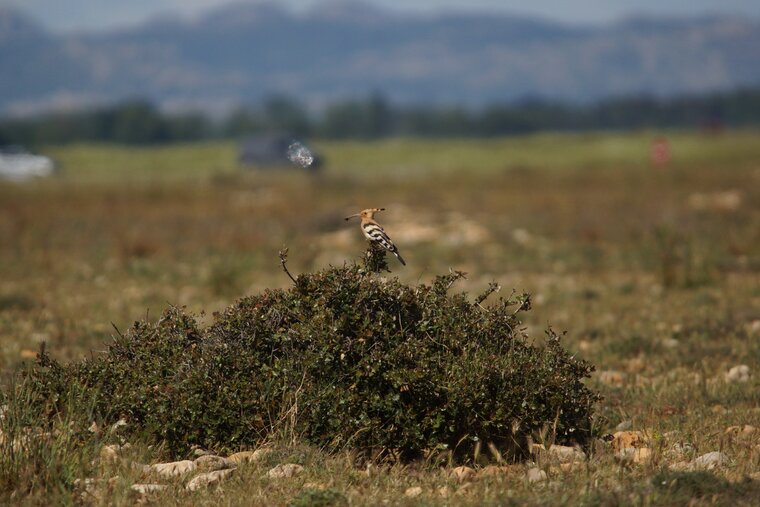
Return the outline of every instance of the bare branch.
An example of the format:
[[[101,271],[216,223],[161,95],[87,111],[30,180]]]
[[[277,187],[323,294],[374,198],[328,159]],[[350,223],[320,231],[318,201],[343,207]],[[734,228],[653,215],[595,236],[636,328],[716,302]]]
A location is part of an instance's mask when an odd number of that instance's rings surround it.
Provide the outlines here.
[[[287,247],[279,251],[280,262],[283,269],[289,278],[293,281],[294,285],[297,285],[296,279],[292,276],[288,269],[286,265],[287,261],[288,248]]]

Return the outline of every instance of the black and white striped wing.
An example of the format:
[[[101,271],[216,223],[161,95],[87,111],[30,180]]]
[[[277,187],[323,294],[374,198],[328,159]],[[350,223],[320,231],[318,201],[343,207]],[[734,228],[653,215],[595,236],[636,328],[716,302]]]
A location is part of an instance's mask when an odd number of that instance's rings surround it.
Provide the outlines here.
[[[362,226],[363,234],[371,241],[379,244],[384,248],[391,252],[404,266],[405,262],[398,252],[397,248],[393,242],[385,232],[383,228],[377,224],[371,223],[367,223]]]

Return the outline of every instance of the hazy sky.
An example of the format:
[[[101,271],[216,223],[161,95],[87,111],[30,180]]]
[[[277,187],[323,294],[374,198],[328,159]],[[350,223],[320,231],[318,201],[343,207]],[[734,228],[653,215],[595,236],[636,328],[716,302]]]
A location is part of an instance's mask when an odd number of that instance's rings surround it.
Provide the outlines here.
[[[597,23],[613,20],[632,14],[669,15],[695,15],[707,13],[728,13],[760,17],[760,0],[536,0],[529,2],[522,0],[370,0],[373,4],[396,9],[412,9],[420,11],[451,10],[495,10],[539,16],[571,23]],[[116,26],[136,23],[163,13],[197,14],[205,9],[228,3],[234,0],[0,0],[0,5],[20,6],[50,28],[58,30],[110,28]],[[307,8],[321,0],[279,0],[297,8]]]

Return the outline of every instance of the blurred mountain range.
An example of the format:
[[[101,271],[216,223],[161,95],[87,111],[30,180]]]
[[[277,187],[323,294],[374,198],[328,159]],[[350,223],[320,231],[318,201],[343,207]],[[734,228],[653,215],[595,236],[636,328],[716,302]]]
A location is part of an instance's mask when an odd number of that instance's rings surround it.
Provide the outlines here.
[[[541,20],[498,14],[459,13],[416,15],[383,10],[366,4],[342,0],[326,2],[307,12],[293,13],[274,2],[234,3],[191,20],[161,18],[139,26],[110,31],[60,35],[48,31],[18,9],[0,8],[0,111],[23,114],[56,108],[71,108],[139,96],[147,98],[169,109],[199,108],[207,112],[220,111],[243,102],[253,102],[273,93],[292,96],[315,108],[333,100],[379,92],[398,103],[455,103],[473,105],[531,97],[580,102],[627,94],[673,95],[717,91],[760,84],[760,19],[718,16],[683,19],[632,18],[606,26],[577,27]]]

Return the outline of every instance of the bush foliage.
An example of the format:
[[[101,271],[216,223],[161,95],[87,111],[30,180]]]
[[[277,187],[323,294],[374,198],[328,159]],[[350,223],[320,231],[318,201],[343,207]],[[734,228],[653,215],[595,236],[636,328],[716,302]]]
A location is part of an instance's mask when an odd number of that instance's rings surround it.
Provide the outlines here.
[[[256,445],[267,439],[286,437],[305,441],[333,450],[348,448],[368,452],[391,450],[406,458],[434,449],[470,452],[477,441],[494,444],[505,454],[516,457],[524,453],[529,434],[551,428],[558,442],[585,444],[592,435],[592,413],[599,396],[583,385],[593,366],[568,354],[550,329],[545,346],[533,345],[520,329],[519,313],[530,308],[529,295],[513,295],[486,306],[483,301],[498,288],[495,284],[472,301],[463,293],[451,293],[451,286],[464,275],[456,271],[438,278],[430,285],[407,286],[394,278],[383,278],[376,272],[386,267],[383,253],[369,252],[362,265],[352,264],[297,276],[292,287],[243,298],[223,312],[205,329],[181,309],[169,308],[157,322],[136,322],[129,331],[116,337],[106,353],[78,363],[59,365],[42,353],[39,367],[27,371],[26,389],[33,389],[41,410],[53,420],[72,406],[72,392],[91,394],[87,402],[103,425],[126,417],[130,431],[166,445],[174,454],[186,453],[193,444],[215,449],[237,449]]]

